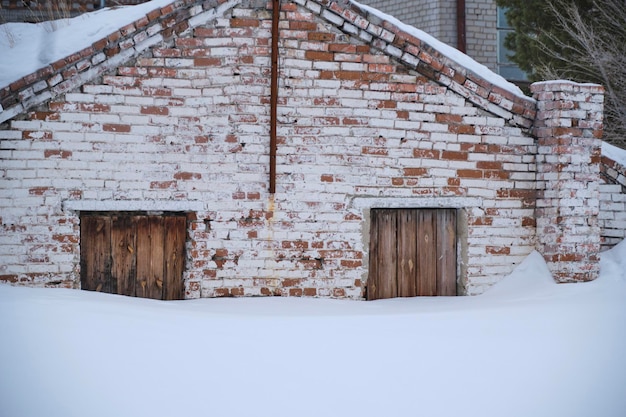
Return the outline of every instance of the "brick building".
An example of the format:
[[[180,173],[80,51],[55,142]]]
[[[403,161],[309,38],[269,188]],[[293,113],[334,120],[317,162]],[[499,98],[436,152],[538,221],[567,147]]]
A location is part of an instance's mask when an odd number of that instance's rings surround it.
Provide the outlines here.
[[[509,273],[534,249],[541,251],[558,281],[592,280],[597,276],[601,243],[612,244],[626,229],[618,206],[624,207],[624,167],[601,155],[603,89],[599,86],[559,82],[535,83],[528,98],[494,74],[477,71],[470,59],[449,59],[450,50],[428,38],[420,39],[411,29],[345,0],[180,0],[156,9],[78,52],[0,88],[0,280],[20,285],[65,286],[159,298],[278,295],[365,298],[443,294],[478,294]],[[599,201],[612,202],[609,212]]]

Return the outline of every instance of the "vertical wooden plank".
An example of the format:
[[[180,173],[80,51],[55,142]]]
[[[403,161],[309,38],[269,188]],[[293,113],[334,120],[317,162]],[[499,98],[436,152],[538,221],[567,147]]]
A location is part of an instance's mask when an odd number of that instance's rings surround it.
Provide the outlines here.
[[[149,298],[158,299],[163,299],[163,289],[165,277],[165,267],[164,244],[165,235],[163,217],[159,216],[150,216],[150,236],[151,248],[150,269],[151,271],[148,285],[149,289]]]
[[[437,295],[446,296],[455,296],[457,293],[456,273],[457,269],[456,260],[456,211],[452,209],[446,209],[437,211],[437,286]]]
[[[136,271],[135,296],[145,298],[149,298],[149,290],[148,286],[151,272],[151,247],[150,224],[150,220],[148,216],[135,216],[135,222],[137,230],[136,235]]]
[[[111,273],[110,232],[110,219],[108,216],[96,215],[85,215],[81,217],[80,237],[81,277],[81,288],[85,290],[110,292]]]
[[[435,214],[435,210],[429,209],[418,210],[418,295],[423,296],[435,296],[437,292],[436,257],[436,249]]]
[[[113,215],[111,222],[111,239],[112,265],[111,269],[112,281],[115,285],[115,289],[111,289],[113,293],[130,296],[135,296],[136,284],[136,243],[135,238],[136,232],[135,217],[128,215]]]
[[[370,232],[369,255],[369,268],[367,282],[367,295],[366,293],[367,300],[372,300],[379,299],[379,278],[378,263],[379,241],[378,210],[374,209],[371,209],[370,214]]]
[[[186,217],[182,216],[166,216],[164,219],[164,248],[165,270],[163,293],[163,299],[168,300],[175,300],[183,298],[183,281],[182,277],[184,265],[186,229]]]
[[[397,222],[398,268],[397,279],[398,285],[397,292],[399,297],[412,297],[417,296],[417,211],[413,209],[401,209],[396,211],[398,218]]]
[[[380,210],[378,222],[379,229],[378,233],[379,245],[378,259],[379,287],[379,298],[393,298],[398,296],[397,284],[397,210],[387,209]]]
[[[164,265],[164,238],[163,219],[159,216],[138,216],[137,221],[137,271],[136,296],[146,298],[163,299]]]

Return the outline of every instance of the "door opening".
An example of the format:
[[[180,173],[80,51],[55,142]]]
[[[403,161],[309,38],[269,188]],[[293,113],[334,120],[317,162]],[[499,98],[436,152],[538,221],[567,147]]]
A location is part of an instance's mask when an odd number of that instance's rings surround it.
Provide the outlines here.
[[[457,217],[455,209],[371,209],[371,228],[369,262],[369,273],[367,287],[367,299],[371,300],[384,298],[426,296],[450,296],[457,295],[457,268],[456,227]]]
[[[147,298],[168,300],[183,299],[183,282],[184,254],[186,231],[186,215],[177,213],[152,215],[142,213],[98,212],[96,213],[81,213],[80,240],[81,275],[81,289],[95,291]]]

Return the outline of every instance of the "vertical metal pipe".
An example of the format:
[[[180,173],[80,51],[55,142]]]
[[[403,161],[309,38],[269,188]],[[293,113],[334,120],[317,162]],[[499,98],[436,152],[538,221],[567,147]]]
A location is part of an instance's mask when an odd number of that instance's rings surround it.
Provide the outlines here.
[[[277,142],[277,119],[278,97],[278,47],[279,29],[280,7],[280,0],[273,0],[273,11],[271,49],[271,78],[270,115],[270,166],[269,193],[274,194],[276,190],[276,164]]]
[[[461,52],[466,53],[467,46],[466,41],[466,4],[465,0],[457,0],[457,14],[456,18],[457,22],[457,49]]]

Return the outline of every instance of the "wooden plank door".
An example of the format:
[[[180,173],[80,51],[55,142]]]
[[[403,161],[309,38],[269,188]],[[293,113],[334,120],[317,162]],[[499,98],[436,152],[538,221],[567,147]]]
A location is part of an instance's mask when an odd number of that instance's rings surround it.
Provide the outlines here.
[[[452,209],[373,209],[371,213],[370,266],[367,290],[367,299],[421,296],[456,295],[456,211]]]
[[[157,299],[181,299],[183,295],[183,285],[182,276],[184,265],[184,248],[186,233],[186,217],[181,215],[164,215],[160,216],[137,214],[104,213],[96,215],[92,214],[81,216],[81,284],[83,289],[132,296]]]

